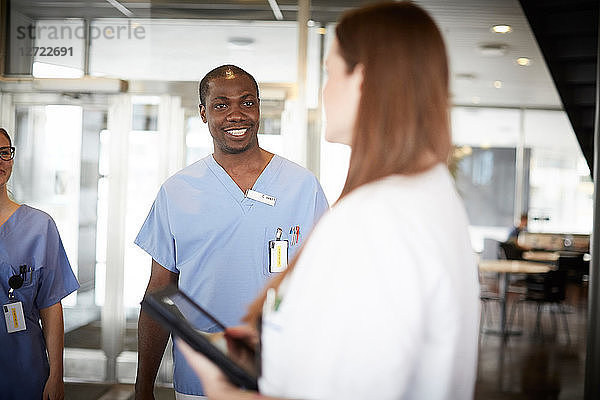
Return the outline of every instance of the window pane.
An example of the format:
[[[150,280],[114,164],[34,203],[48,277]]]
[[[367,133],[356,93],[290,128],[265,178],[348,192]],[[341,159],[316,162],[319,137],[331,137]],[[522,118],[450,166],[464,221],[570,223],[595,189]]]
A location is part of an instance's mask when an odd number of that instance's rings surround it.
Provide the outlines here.
[[[569,232],[590,233],[592,229],[593,215],[593,184],[590,177],[590,172],[575,135],[565,113],[560,111],[529,110],[525,112],[525,144],[532,149],[531,163],[529,229],[538,232]]]

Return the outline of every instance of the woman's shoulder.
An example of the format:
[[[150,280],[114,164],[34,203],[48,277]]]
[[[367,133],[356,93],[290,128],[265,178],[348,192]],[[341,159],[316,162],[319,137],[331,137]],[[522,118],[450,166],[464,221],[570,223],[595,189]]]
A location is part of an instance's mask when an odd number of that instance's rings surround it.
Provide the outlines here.
[[[442,167],[436,167],[417,176],[392,175],[359,187],[338,202],[329,214],[328,224],[333,231],[339,226],[343,226],[344,231],[349,234],[353,233],[361,236],[368,231],[376,232],[379,237],[393,238],[403,243],[414,240],[416,237],[431,238],[448,234],[468,224],[465,212],[449,173]]]
[[[361,186],[355,189],[339,202],[340,206],[371,211],[370,206],[377,209],[388,207],[396,208],[400,211],[405,210],[410,210],[410,206],[420,209],[427,205],[448,201],[448,195],[454,195],[455,191],[452,179],[446,167],[441,163],[426,171],[415,175],[403,175],[397,174],[387,176]],[[398,208],[398,204],[403,206]]]
[[[362,215],[371,219],[381,214],[388,216],[397,203],[408,205],[407,202],[417,194],[404,186],[402,177],[394,175],[386,177],[376,181],[365,184],[355,189],[344,197],[339,200],[332,209],[332,217],[343,219],[353,216],[356,218]],[[405,208],[401,208],[393,211],[395,213]]]
[[[53,218],[49,214],[42,210],[22,203],[17,211],[19,214],[21,219],[26,220],[31,223],[36,223],[41,225],[48,224],[55,225]]]

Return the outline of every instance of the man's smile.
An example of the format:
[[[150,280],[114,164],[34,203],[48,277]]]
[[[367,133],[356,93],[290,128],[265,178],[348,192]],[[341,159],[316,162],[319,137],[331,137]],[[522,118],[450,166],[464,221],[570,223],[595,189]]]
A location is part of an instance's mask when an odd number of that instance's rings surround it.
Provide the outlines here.
[[[244,129],[233,129],[225,130],[227,133],[233,136],[241,136],[245,134],[247,130],[247,128],[242,128]]]

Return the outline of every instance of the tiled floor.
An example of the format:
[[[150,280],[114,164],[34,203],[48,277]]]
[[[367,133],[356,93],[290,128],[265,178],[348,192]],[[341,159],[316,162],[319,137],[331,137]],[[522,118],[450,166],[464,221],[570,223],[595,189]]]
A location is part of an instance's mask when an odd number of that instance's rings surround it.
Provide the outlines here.
[[[65,383],[65,400],[134,400],[134,390],[133,385],[125,384],[116,384],[112,385],[108,384],[86,383]],[[155,400],[174,400],[175,396],[172,388],[157,387],[155,390]]]
[[[582,399],[585,361],[585,344],[587,301],[587,287],[572,283],[567,287],[568,323],[570,338],[570,344],[559,316],[558,335],[554,334],[549,312],[544,312],[542,321],[543,335],[534,335],[535,319],[535,306],[525,307],[525,316],[522,328],[522,335],[512,336],[506,341],[495,335],[483,334],[480,339],[480,353],[475,400],[498,400],[513,399],[542,400],[551,399],[568,400]],[[128,384],[66,383],[66,400],[126,400],[133,399],[133,385]],[[166,387],[156,388],[156,400],[174,399],[173,389]],[[490,324],[497,324],[498,311],[492,305],[489,312]],[[128,330],[128,346],[135,348],[135,331]],[[85,336],[93,338],[97,336],[87,326]],[[520,294],[510,294],[509,302],[515,300]],[[70,337],[70,343],[76,342],[82,338]]]

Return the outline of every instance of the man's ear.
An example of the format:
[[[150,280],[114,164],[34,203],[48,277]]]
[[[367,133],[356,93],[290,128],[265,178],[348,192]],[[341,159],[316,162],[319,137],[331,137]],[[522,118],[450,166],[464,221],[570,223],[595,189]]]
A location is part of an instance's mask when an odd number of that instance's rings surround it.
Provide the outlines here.
[[[206,113],[206,109],[204,105],[200,104],[199,107],[199,113],[203,122],[206,123],[207,123]]]

